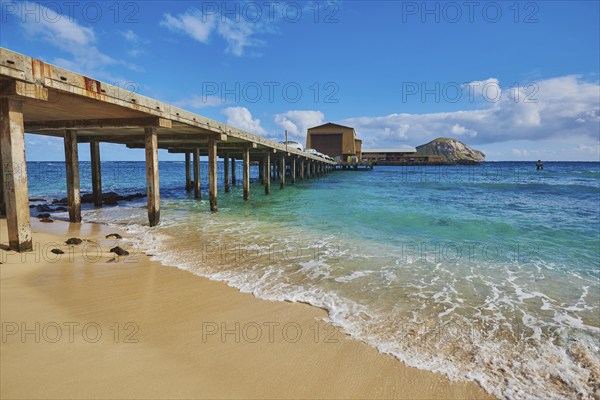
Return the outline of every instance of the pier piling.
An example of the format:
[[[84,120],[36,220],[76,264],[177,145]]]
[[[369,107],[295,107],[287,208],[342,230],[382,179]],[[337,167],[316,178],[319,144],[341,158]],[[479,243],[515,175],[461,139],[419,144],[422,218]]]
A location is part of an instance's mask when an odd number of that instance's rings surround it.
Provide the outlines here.
[[[236,185],[236,161],[235,157],[232,157],[231,160],[231,185],[234,186]]]
[[[6,214],[6,210],[4,198],[4,178],[3,165],[2,158],[0,155],[0,216],[5,216]]]
[[[285,165],[285,155],[282,155],[280,159],[279,169],[280,181],[280,189],[283,189],[285,185],[286,166]]]
[[[98,141],[91,141],[90,144],[91,173],[92,173],[92,193],[94,205],[96,207],[102,207],[102,189],[101,172],[100,149],[100,145]]]
[[[191,179],[191,153],[189,152],[185,152],[185,166],[186,178],[186,182],[185,189],[186,187],[186,192],[190,192],[192,190],[193,184],[192,180]]]
[[[263,160],[259,160],[258,163],[259,179],[262,186],[264,183],[264,175]]]
[[[3,165],[3,177],[4,201],[7,220],[9,246],[12,250],[23,252],[32,250],[32,236],[30,222],[30,214],[28,192],[28,183],[25,154],[23,112],[23,106],[22,101],[9,98],[0,98],[0,160]]]
[[[65,131],[64,138],[65,154],[67,197],[69,218],[70,222],[77,223],[81,222],[81,208],[80,185],[80,180],[78,156],[77,135],[77,131],[69,129]]]
[[[224,156],[224,162],[223,160],[224,168],[224,173],[223,171],[224,177],[224,190],[226,193],[230,192],[230,187],[229,166],[229,155],[227,152]]]
[[[243,198],[245,201],[249,200],[250,190],[250,158],[249,147],[245,146],[243,150]]]
[[[147,203],[147,207],[149,222],[150,226],[155,226],[159,224],[160,220],[160,196],[159,181],[158,158],[158,154],[157,131],[156,127],[147,127],[144,129],[145,135],[145,146],[146,168]]]
[[[201,199],[201,190],[200,169],[199,150],[197,147],[193,152],[193,161],[194,193],[194,199]]]
[[[295,185],[296,179],[296,161],[295,157],[292,158],[291,167],[291,185]]]
[[[217,206],[217,144],[215,140],[211,139],[208,142],[208,159],[209,191],[209,199],[211,212],[217,212],[218,207]]]
[[[271,169],[270,160],[270,153],[266,153],[264,161],[264,166],[265,172],[264,174],[266,178],[265,181],[265,195],[266,195],[270,194],[271,176],[271,172],[270,174]]]

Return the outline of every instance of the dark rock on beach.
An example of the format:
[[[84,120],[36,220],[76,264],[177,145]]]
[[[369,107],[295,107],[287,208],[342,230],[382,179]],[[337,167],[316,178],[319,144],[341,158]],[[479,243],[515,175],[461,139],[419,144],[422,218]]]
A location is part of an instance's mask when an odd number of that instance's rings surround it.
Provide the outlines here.
[[[68,245],[78,245],[82,243],[82,239],[73,237],[74,238],[69,238],[65,243]]]
[[[106,235],[106,239],[112,239],[110,238],[118,239],[122,239],[122,236],[120,234],[116,233],[114,233]]]
[[[64,251],[54,248],[56,249],[52,249],[51,252],[51,253],[58,254],[64,254]]]
[[[113,247],[115,248],[110,249],[110,252],[117,254],[119,256],[126,256],[130,253],[120,247],[119,246]]]
[[[146,195],[142,193],[137,193],[129,195],[120,195],[115,192],[108,192],[102,194],[102,201],[104,205],[117,205],[119,201],[130,201],[136,199],[145,197]],[[81,203],[94,203],[93,194],[89,193],[81,195]],[[53,205],[68,205],[66,197],[61,199],[54,199],[52,202]]]
[[[49,206],[45,204],[40,204],[42,205],[38,205],[35,207],[37,211],[41,212],[45,212],[54,211],[54,209]]]
[[[45,223],[53,223],[54,221],[53,219],[49,218],[43,218],[39,219],[40,222]]]

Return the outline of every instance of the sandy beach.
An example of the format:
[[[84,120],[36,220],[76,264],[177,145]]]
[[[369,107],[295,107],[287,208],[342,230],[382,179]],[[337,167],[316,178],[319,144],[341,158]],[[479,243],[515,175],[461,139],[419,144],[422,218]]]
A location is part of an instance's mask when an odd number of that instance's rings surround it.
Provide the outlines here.
[[[322,321],[327,312],[305,304],[264,301],[225,285],[152,261],[149,256],[132,251],[129,257],[119,257],[107,251],[124,240],[104,239],[113,229],[97,224],[40,223],[33,218],[35,252],[22,255],[6,251],[6,221],[2,220],[1,311],[2,331],[0,381],[2,398],[334,398],[476,399],[491,398],[474,383],[452,383],[441,375],[409,367],[363,343],[349,338],[334,327]],[[76,247],[63,244],[69,237],[80,237],[85,241]],[[49,251],[59,247],[65,252],[60,256]]]

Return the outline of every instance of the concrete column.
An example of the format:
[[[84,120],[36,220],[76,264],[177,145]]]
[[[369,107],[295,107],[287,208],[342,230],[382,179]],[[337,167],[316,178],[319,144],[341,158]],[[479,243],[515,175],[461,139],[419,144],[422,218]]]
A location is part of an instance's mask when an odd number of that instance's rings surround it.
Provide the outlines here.
[[[263,160],[259,160],[258,162],[259,170],[259,177],[261,184],[264,184],[264,175]]]
[[[0,213],[1,217],[6,215],[6,210],[4,198],[4,177],[2,158],[0,155]]]
[[[217,212],[217,142],[213,139],[208,139],[208,152],[209,164],[208,168],[209,182],[209,200],[211,212]]]
[[[10,249],[20,252],[32,251],[32,235],[31,231],[27,173],[24,138],[24,132],[22,102],[14,99],[6,98],[0,98],[0,163],[3,164],[2,171],[4,206],[6,211],[9,245]]]
[[[102,189],[101,172],[100,149],[100,142],[94,141],[90,143],[90,157],[91,161],[92,183],[92,192],[94,204],[95,207],[102,207]]]
[[[249,147],[244,147],[243,154],[243,199],[248,201],[250,193],[250,158]]]
[[[285,185],[285,177],[286,173],[285,168],[285,157],[286,156],[282,155],[280,161],[279,167],[280,181],[280,189],[283,189]]]
[[[232,186],[235,186],[236,184],[236,161],[235,157],[232,157],[231,160],[231,182]]]
[[[229,166],[229,155],[227,152],[224,157],[223,163],[224,165],[224,190],[226,193],[230,192],[230,187]]]
[[[296,157],[292,158],[291,169],[291,184],[294,185],[295,185],[296,179]]]
[[[305,163],[303,158],[300,162],[300,180],[304,180],[304,175]]]
[[[185,161],[186,181],[186,191],[189,192],[192,190],[193,184],[191,178],[191,153],[187,152],[185,154]]]
[[[67,197],[69,217],[70,222],[75,223],[81,223],[81,207],[80,182],[78,158],[77,135],[77,130],[66,130],[64,136],[65,157],[67,188]]]
[[[265,181],[265,193],[266,195],[270,194],[271,176],[271,174],[270,153],[265,154],[264,164],[265,174],[264,174],[266,178]]]
[[[160,200],[159,177],[158,155],[157,134],[157,128],[153,127],[145,127],[145,146],[146,168],[147,204],[148,214],[150,226],[155,226],[159,224],[160,220]]]
[[[200,172],[200,168],[199,149],[195,148],[193,151],[193,172],[194,182],[193,186],[194,192],[194,199],[201,199],[201,191]]]

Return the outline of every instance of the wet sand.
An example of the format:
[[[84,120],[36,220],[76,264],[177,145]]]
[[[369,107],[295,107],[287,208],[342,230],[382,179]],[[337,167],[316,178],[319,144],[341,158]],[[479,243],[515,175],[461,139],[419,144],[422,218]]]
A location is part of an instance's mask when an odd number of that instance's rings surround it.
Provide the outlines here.
[[[327,312],[305,304],[264,301],[219,282],[214,282],[179,269],[164,266],[133,249],[129,257],[119,257],[107,251],[118,244],[127,249],[126,240],[105,239],[105,235],[118,231],[99,224],[41,223],[32,218],[35,251],[22,255],[6,251],[7,240],[6,219],[0,220],[0,319],[2,323],[2,341],[0,345],[0,398],[261,398],[314,398],[477,399],[492,398],[475,383],[463,382],[452,383],[442,375],[405,366],[400,361],[348,336],[323,321]],[[76,246],[68,246],[63,243],[69,236],[90,240]],[[61,256],[49,250],[60,247],[64,252]]]

